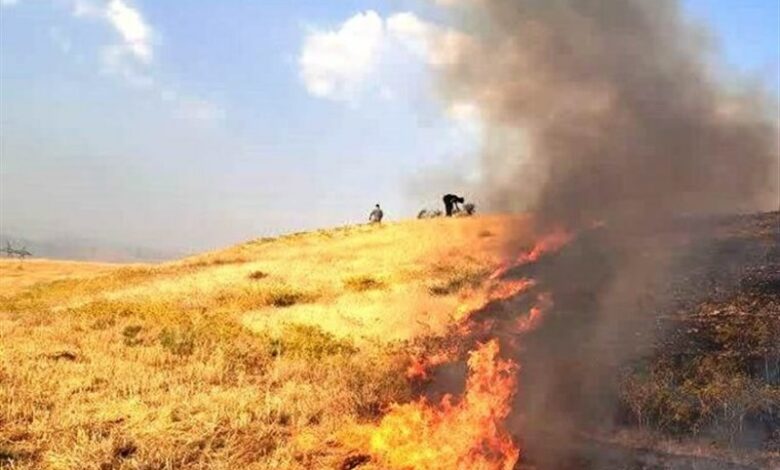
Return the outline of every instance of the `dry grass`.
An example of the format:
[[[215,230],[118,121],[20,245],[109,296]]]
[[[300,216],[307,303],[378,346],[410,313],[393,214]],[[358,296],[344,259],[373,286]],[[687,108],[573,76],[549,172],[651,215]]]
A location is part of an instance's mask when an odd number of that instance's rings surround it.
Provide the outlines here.
[[[104,263],[94,263],[50,260],[42,259],[20,260],[5,258],[0,258],[0,292],[4,295],[12,294],[29,287],[37,283],[54,281],[63,279],[88,278],[107,273],[120,268],[123,265]]]
[[[333,436],[350,423],[375,419],[387,404],[407,398],[405,340],[445,330],[458,306],[468,296],[478,294],[477,274],[497,264],[501,255],[500,236],[523,222],[504,218],[417,221],[401,224],[350,227],[254,241],[225,250],[167,264],[128,266],[26,261],[20,270],[14,262],[0,262],[0,467],[64,469],[79,468],[334,468],[346,455]],[[432,294],[431,286],[444,287]]]

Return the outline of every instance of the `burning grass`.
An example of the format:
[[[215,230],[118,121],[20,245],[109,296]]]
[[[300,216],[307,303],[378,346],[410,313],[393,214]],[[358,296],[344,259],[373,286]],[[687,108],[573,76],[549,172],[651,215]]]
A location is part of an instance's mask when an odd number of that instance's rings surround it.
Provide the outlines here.
[[[210,263],[195,267],[187,262],[115,270],[95,278],[45,281],[0,297],[0,466],[19,468],[203,468],[207,467],[275,469],[318,468],[512,468],[521,453],[504,428],[517,383],[517,365],[499,354],[522,347],[526,332],[549,325],[544,314],[554,309],[555,294],[534,278],[512,277],[513,269],[561,248],[558,243],[527,243],[528,253],[512,256],[501,276],[488,276],[500,263],[504,225],[475,218],[349,229],[302,235],[240,246],[213,257],[246,257],[246,262],[231,264]],[[733,423],[748,422],[754,410],[778,404],[773,390],[744,379],[757,363],[734,364],[715,355],[674,372],[658,363],[628,377],[624,387],[628,415],[640,413],[642,426],[658,429],[667,425],[659,420],[683,409],[680,432],[706,428],[725,402]],[[746,315],[737,315],[733,327],[709,329],[703,342],[745,346],[774,338],[770,323],[744,324]],[[447,386],[426,400],[418,394],[439,378],[440,370],[467,360],[469,373],[463,390]],[[459,249],[437,244],[445,223]],[[696,401],[712,413],[682,408]],[[486,226],[496,237],[479,236]],[[428,290],[434,284],[444,287],[441,293]],[[745,311],[758,305],[745,299]],[[269,276],[252,279],[257,271]]]
[[[494,340],[481,345],[471,353],[468,360],[469,374],[463,396],[459,399],[447,394],[438,404],[431,404],[424,400],[392,407],[376,427],[363,430],[368,438],[367,446],[373,458],[385,468],[394,469],[453,469],[458,468],[511,470],[518,459],[519,451],[512,439],[503,427],[503,423],[510,410],[510,401],[516,389],[516,365],[510,361],[499,359],[499,343]]]

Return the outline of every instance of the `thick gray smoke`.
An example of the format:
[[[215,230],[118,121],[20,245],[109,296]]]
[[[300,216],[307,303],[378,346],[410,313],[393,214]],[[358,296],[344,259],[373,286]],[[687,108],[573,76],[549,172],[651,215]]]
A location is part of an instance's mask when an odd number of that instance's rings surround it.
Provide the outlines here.
[[[760,207],[778,208],[778,126],[772,115],[778,111],[769,96],[756,89],[725,90],[712,75],[707,37],[684,20],[676,0],[482,0],[470,2],[485,21],[473,32],[474,42],[463,49],[459,65],[445,71],[446,97],[452,101],[476,103],[489,128],[485,156],[486,186],[500,188],[492,197],[506,208],[531,206],[550,220],[572,224],[599,219],[625,218],[647,220],[683,212],[751,210]],[[514,180],[514,187],[492,182]]]
[[[668,301],[656,286],[664,283],[676,261],[661,242],[662,234],[677,217],[778,208],[778,125],[774,100],[760,89],[724,86],[713,71],[707,36],[683,17],[677,0],[473,0],[469,9],[469,31],[473,40],[462,47],[459,63],[443,72],[444,96],[453,103],[468,102],[479,106],[488,132],[483,157],[484,189],[499,209],[529,208],[536,213],[542,231],[553,225],[580,231],[598,221],[607,223],[598,241],[574,247],[553,266],[535,273],[552,292],[556,309],[537,336],[530,338],[523,356],[522,403],[525,419],[517,424],[533,451],[542,456],[548,430],[574,429],[608,420],[614,405],[614,378],[622,364],[639,354],[651,342],[652,320],[647,311],[662,308]],[[514,254],[522,247],[507,247]]]

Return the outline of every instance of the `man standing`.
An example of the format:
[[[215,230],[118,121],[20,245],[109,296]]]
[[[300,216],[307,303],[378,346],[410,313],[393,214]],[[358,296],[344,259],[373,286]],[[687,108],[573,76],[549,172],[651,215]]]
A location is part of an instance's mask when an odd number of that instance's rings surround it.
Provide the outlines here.
[[[445,207],[446,216],[451,217],[454,210],[459,210],[457,204],[466,202],[464,198],[453,194],[446,194],[443,198],[443,200]]]
[[[383,217],[383,212],[381,209],[379,204],[376,204],[374,209],[372,211],[369,216],[369,222],[372,223],[380,223]]]

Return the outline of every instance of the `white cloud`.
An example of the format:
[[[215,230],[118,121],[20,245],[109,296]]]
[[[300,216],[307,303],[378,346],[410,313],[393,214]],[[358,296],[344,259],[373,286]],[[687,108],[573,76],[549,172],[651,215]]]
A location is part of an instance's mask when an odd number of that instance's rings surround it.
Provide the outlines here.
[[[104,14],[108,21],[119,34],[123,41],[123,47],[127,49],[135,58],[144,63],[148,63],[152,60],[151,29],[137,9],[133,8],[121,0],[112,0],[106,5]]]
[[[134,6],[130,0],[51,0],[53,4],[65,6],[74,18],[101,23],[110,28],[118,35],[118,41],[100,46],[99,71],[104,75],[116,77],[134,89],[143,90],[156,96],[168,106],[173,116],[191,121],[206,122],[222,121],[226,116],[225,109],[206,99],[180,92],[162,83],[155,77],[154,54],[154,30],[144,17],[140,9]],[[76,44],[59,28],[55,26],[49,29],[50,40],[65,54],[70,54],[74,49]],[[10,6],[18,4],[20,0],[0,0],[0,6]]]
[[[413,13],[409,12],[393,14],[387,20],[387,29],[391,36],[395,38],[409,50],[430,65],[437,66],[451,65],[458,62],[460,51],[469,44],[469,37],[463,33],[422,20]]]
[[[78,18],[86,18],[103,21],[115,31],[121,40],[116,44],[107,47],[102,56],[105,61],[103,65],[104,69],[113,67],[128,68],[126,61],[135,61],[142,65],[147,65],[151,63],[153,56],[153,30],[144,18],[140,10],[132,6],[124,0],[113,0],[98,2],[91,0],[70,0],[70,5],[74,16]]]
[[[153,46],[154,30],[144,17],[142,11],[125,0],[100,1],[96,0],[69,0],[72,14],[78,18],[91,19],[103,22],[117,33],[120,42],[103,46],[101,50],[100,59],[101,73],[121,78],[123,82],[133,88],[150,92],[158,95],[160,100],[169,106],[173,115],[186,120],[205,122],[219,121],[225,118],[225,110],[205,99],[181,93],[159,82],[155,77],[153,64],[154,50]]]
[[[394,51],[403,50],[409,52],[427,65],[438,67],[456,64],[461,50],[469,44],[469,37],[461,32],[423,20],[411,12],[396,13],[383,20],[374,10],[354,15],[334,30],[313,30],[306,36],[298,62],[300,75],[307,90],[312,96],[337,100],[352,101],[367,89],[374,89],[383,99],[389,99],[395,93],[383,83],[371,83],[382,80],[378,70]]]
[[[377,64],[384,39],[383,19],[373,10],[355,15],[347,20],[335,31],[311,31],[306,38],[299,59],[300,74],[307,89],[314,96],[336,99],[350,99],[354,97]]]

